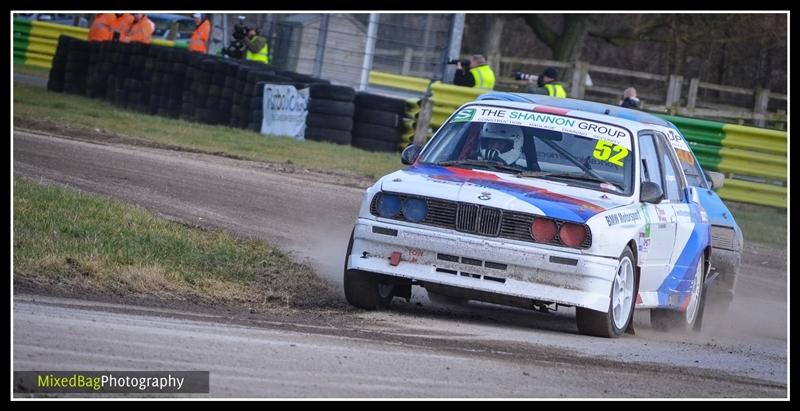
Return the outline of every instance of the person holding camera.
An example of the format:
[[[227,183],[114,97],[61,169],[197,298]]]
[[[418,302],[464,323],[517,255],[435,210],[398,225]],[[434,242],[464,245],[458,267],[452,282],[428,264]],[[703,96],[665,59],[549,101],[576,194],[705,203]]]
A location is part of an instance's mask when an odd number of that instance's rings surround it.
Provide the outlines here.
[[[491,68],[487,63],[486,58],[482,55],[476,54],[471,56],[469,60],[462,61],[454,60],[449,61],[448,64],[456,64],[457,68],[453,83],[461,86],[478,88],[488,90],[493,90],[495,85],[495,75]]]
[[[537,84],[535,88],[532,84],[528,88],[528,92],[534,94],[539,94],[562,98],[567,98],[567,93],[563,85],[557,82],[558,78],[558,71],[554,68],[548,66],[537,79]],[[528,81],[532,81],[532,76],[521,76],[522,73],[517,73],[517,79],[527,79]]]
[[[242,41],[246,49],[246,59],[248,60],[259,61],[268,64],[269,61],[268,56],[268,46],[266,37],[261,36],[257,29],[253,28],[249,28],[246,35]]]

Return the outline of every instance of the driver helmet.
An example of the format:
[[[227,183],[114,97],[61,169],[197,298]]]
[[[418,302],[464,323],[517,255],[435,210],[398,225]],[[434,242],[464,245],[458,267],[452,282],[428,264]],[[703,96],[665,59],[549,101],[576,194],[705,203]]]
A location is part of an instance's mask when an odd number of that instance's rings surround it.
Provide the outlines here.
[[[513,164],[522,157],[522,149],[524,137],[521,126],[493,123],[485,123],[481,132],[480,141],[481,155],[483,159],[490,160],[502,159],[505,163],[509,165]]]

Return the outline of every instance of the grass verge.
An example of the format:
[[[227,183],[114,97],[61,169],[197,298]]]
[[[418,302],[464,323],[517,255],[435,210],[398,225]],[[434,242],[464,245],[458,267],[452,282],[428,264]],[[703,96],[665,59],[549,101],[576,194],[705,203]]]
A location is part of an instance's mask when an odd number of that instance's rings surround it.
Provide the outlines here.
[[[65,94],[50,92],[42,88],[24,85],[14,85],[14,118],[53,122],[69,126],[90,129],[99,129],[105,132],[214,153],[220,152],[255,160],[286,164],[317,171],[341,173],[375,179],[402,167],[399,154],[389,153],[372,153],[352,147],[317,141],[297,141],[290,138],[268,136],[253,132],[224,126],[213,126],[139,113],[117,108],[105,101]]]
[[[726,201],[726,204],[732,213],[736,222],[742,230],[745,248],[749,242],[754,242],[774,246],[786,246],[787,242],[787,211],[783,209]]]
[[[46,68],[35,66],[15,63],[13,67],[13,73],[16,73],[28,75],[45,78],[45,79],[49,77],[50,70]]]
[[[220,231],[203,231],[159,218],[140,208],[107,198],[40,185],[15,177],[14,182],[14,275],[48,280],[67,288],[83,288],[125,296],[194,301],[216,304],[244,305],[250,308],[273,308],[330,307],[342,305],[336,292],[317,277],[309,267],[294,262],[279,250],[259,241],[238,239]]]

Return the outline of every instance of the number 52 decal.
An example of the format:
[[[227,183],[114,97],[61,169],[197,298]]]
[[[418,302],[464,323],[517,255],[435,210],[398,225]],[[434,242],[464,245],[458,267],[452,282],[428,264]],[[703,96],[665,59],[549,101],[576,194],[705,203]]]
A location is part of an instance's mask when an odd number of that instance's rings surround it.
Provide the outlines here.
[[[606,161],[621,167],[625,165],[622,160],[628,156],[629,150],[623,147],[607,141],[599,140],[593,153],[594,158],[599,160]],[[612,157],[612,151],[614,154]]]

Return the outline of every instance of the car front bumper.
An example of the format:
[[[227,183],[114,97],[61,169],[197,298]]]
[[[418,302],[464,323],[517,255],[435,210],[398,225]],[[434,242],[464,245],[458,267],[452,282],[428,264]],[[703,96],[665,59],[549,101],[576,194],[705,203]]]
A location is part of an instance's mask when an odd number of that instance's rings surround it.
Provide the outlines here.
[[[611,287],[618,264],[618,259],[557,250],[535,245],[524,245],[509,241],[479,237],[447,230],[413,227],[360,218],[355,226],[352,252],[347,258],[347,268],[410,279],[423,283],[432,283],[546,302],[582,307],[602,312],[608,312]],[[391,261],[392,253],[399,253],[399,260]]]

